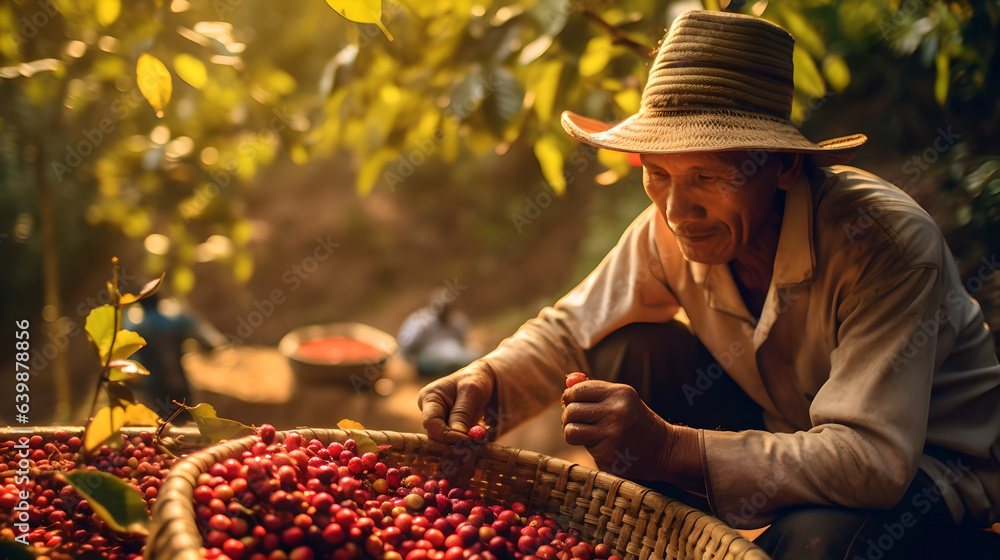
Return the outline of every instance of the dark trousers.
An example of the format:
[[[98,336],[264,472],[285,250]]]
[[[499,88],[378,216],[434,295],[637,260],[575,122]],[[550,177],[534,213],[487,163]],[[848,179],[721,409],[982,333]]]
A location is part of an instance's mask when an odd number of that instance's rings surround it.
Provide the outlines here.
[[[587,353],[592,373],[596,378],[632,385],[649,408],[668,421],[701,429],[735,431],[763,428],[762,409],[723,371],[696,337],[680,322],[662,324],[632,324],[612,333]],[[950,558],[996,558],[1000,556],[955,555],[956,547],[968,549],[970,539],[962,536],[943,500],[930,501],[927,496],[940,497],[932,480],[923,471],[919,472],[899,505],[890,510],[866,510],[826,506],[804,506],[784,510],[754,542],[776,559],[900,560]],[[671,497],[707,511],[709,506],[704,500],[665,483],[641,482]],[[986,535],[983,531],[964,532],[975,539]],[[981,552],[986,553],[991,540],[987,538]]]

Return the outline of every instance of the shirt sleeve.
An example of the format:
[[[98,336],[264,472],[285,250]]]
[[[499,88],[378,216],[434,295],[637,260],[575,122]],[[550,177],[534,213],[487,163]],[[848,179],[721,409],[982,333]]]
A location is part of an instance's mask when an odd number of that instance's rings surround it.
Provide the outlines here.
[[[652,207],[633,222],[616,245],[588,277],[553,306],[544,308],[537,317],[528,321],[513,335],[501,343],[497,349],[481,359],[495,374],[501,432],[505,431],[534,416],[559,399],[565,387],[564,375],[576,371],[590,372],[584,352],[612,331],[632,322],[661,322],[669,320],[679,309],[676,298],[666,286],[660,253],[657,249],[653,232],[656,216]]]
[[[941,273],[933,264],[915,264],[909,257],[873,255],[856,286],[844,286],[849,293],[839,305],[836,347],[831,354],[831,374],[812,401],[809,411],[813,428],[795,433],[741,432],[704,432],[704,441],[710,500],[715,514],[734,527],[758,527],[765,524],[783,507],[805,504],[826,504],[857,508],[887,509],[896,505],[916,473],[924,445],[933,375],[939,363],[936,333],[949,326],[942,305]]]

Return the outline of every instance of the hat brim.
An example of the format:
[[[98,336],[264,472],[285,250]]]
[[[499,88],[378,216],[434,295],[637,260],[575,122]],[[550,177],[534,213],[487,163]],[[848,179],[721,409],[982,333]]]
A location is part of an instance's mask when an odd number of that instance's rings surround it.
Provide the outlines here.
[[[684,110],[669,111],[642,111],[617,124],[610,124],[567,111],[562,113],[561,122],[565,130],[574,138],[596,147],[623,152],[660,154],[725,151],[763,151],[801,153],[810,155],[819,167],[847,163],[856,155],[868,138],[861,133],[814,143],[805,138],[790,122],[753,113],[730,110]]]

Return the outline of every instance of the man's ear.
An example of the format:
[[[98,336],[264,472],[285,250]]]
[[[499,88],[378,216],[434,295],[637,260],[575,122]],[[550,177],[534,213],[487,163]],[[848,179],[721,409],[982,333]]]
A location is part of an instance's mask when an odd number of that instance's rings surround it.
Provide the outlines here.
[[[778,161],[777,180],[777,187],[786,191],[793,187],[798,181],[803,172],[803,168],[805,163],[805,155],[801,153],[782,153]]]

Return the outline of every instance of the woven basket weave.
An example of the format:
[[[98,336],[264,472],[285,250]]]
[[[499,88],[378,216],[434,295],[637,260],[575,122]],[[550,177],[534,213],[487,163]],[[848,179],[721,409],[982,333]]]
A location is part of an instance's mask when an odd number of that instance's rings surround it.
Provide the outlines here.
[[[561,527],[576,529],[589,543],[606,543],[624,560],[708,559],[743,560],[768,560],[762,550],[714,517],[619,477],[533,452],[493,444],[445,445],[429,440],[425,435],[384,431],[365,431],[378,445],[391,445],[386,463],[391,466],[409,465],[414,474],[446,478],[455,485],[478,491],[487,501],[507,503],[519,501],[556,519]],[[198,476],[214,463],[230,457],[238,457],[254,443],[252,436],[223,443],[193,454],[175,465],[161,487],[153,511],[153,521],[144,556],[150,560],[197,560],[201,558],[202,538],[196,525],[192,495]],[[298,429],[305,440],[316,439],[326,444],[352,437],[350,432],[340,430]],[[278,440],[282,441],[288,432],[278,432]]]

